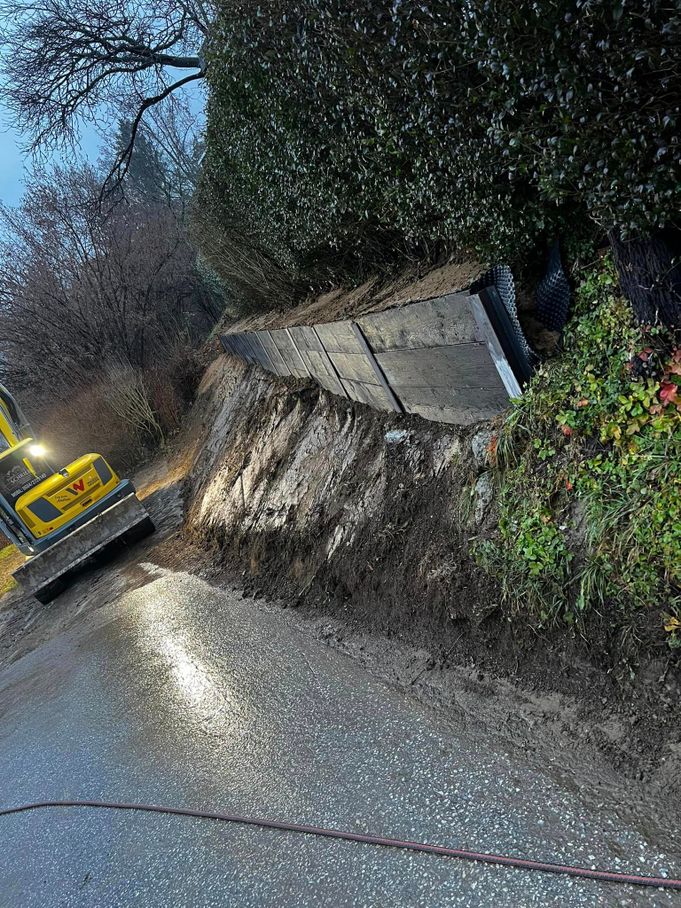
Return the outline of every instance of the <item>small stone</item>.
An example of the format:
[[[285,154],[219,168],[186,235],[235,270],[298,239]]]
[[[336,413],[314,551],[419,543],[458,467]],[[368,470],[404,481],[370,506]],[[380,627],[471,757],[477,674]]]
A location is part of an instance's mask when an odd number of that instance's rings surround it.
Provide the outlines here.
[[[477,480],[475,486],[475,495],[476,499],[474,517],[477,524],[481,523],[492,500],[493,496],[493,486],[491,477],[489,473],[484,473]]]
[[[478,469],[482,469],[489,465],[489,448],[493,438],[494,434],[491,429],[482,429],[475,434],[471,441],[471,449],[475,465]]]

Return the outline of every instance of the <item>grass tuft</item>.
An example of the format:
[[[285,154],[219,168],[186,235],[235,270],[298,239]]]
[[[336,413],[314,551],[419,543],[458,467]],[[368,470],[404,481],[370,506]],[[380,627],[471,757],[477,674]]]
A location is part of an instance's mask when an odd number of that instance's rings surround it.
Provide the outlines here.
[[[18,551],[14,545],[10,544],[0,550],[0,598],[18,586],[11,573],[22,564],[25,559],[23,555]]]

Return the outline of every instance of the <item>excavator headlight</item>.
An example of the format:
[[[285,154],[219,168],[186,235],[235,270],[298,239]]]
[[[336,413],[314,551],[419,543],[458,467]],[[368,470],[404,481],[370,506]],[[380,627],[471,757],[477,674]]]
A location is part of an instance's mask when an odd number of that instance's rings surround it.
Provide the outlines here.
[[[43,445],[39,444],[33,444],[28,449],[29,456],[37,458],[43,458],[47,456],[47,449]]]

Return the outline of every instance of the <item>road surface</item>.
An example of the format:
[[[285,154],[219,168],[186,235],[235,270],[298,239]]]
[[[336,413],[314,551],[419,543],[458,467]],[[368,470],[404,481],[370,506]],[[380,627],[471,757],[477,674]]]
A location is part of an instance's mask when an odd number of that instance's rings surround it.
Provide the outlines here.
[[[356,662],[319,642],[286,619],[286,614],[212,587],[193,576],[145,566],[132,589],[114,588],[109,604],[82,613],[81,619],[0,671],[0,804],[68,797],[131,800],[222,810],[633,872],[674,875],[680,868],[677,830],[660,833],[655,808],[624,818],[617,802],[627,801],[627,787],[567,783],[509,753],[469,722],[460,728],[367,674]],[[0,818],[0,904],[5,908],[68,906],[279,906],[387,906],[416,906],[675,905],[680,895],[597,883],[292,834],[176,817],[66,808]],[[68,593],[49,608],[68,608]]]

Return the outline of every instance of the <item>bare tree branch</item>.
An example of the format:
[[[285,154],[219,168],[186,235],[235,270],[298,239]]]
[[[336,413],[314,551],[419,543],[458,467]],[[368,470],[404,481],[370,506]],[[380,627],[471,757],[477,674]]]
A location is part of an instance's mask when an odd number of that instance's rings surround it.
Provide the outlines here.
[[[170,196],[187,204],[197,187],[200,174],[200,164],[204,149],[200,122],[200,118],[183,99],[181,93],[172,95],[162,105],[158,105],[148,111],[141,126],[145,138],[154,145],[166,163],[172,183]]]
[[[28,138],[32,151],[74,141],[79,123],[109,114],[109,120],[123,109],[135,110],[132,144],[109,175],[108,184],[124,176],[143,113],[189,83],[202,78],[206,71],[201,51],[213,13],[212,0],[140,0],[135,4],[125,0],[0,0],[0,17],[6,24],[3,37],[5,62],[1,86],[16,118],[16,125]],[[170,82],[166,78],[167,69],[194,69],[192,75]]]
[[[100,201],[122,182],[129,168],[136,139],[144,113],[151,107],[160,103],[174,91],[192,81],[203,78],[203,71],[185,77],[170,85],[157,95],[143,100],[131,124],[130,139],[127,145],[120,154],[107,176],[103,185],[100,195]]]
[[[189,325],[200,331],[208,330],[219,309],[212,307],[195,269],[195,255],[175,208],[162,202],[144,200],[108,208],[96,204],[102,175],[90,168],[58,169],[33,179],[19,209],[0,209],[0,369],[17,389],[35,383],[38,389],[60,392],[86,383],[122,357],[135,368],[152,369]]]

